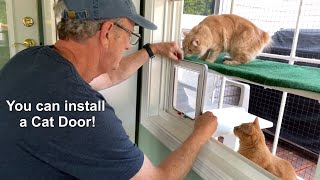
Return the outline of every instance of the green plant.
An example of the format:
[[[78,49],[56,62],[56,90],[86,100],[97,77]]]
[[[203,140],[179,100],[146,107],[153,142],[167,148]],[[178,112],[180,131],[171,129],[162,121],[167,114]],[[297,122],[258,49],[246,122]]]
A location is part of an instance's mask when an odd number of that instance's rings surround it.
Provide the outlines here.
[[[205,16],[212,14],[213,0],[185,0],[184,3],[184,14],[204,15],[207,15]]]
[[[6,64],[10,57],[9,51],[9,47],[7,46],[3,46],[3,44],[0,44],[0,69]],[[6,5],[5,1],[2,1],[0,0],[0,24],[7,24]],[[0,28],[0,33],[3,35],[1,36],[5,35],[3,31],[2,32]],[[1,43],[3,43],[2,41]]]
[[[7,24],[6,8],[6,4],[5,1],[0,1],[0,23],[5,24]]]

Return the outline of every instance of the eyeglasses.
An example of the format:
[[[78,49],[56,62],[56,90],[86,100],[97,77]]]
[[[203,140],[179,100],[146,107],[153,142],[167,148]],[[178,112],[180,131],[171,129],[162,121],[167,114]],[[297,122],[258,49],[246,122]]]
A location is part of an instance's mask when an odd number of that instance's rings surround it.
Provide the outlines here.
[[[115,22],[113,22],[115,25],[127,32],[130,33],[130,44],[132,45],[136,45],[139,41],[141,37],[140,35],[133,32],[119,24]]]

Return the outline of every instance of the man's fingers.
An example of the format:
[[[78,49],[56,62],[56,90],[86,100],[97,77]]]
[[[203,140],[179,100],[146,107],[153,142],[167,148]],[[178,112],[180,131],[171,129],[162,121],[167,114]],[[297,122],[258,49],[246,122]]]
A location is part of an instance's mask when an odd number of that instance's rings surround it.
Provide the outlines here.
[[[178,52],[176,52],[176,55],[179,60],[182,60],[183,58],[183,54]]]
[[[162,49],[161,47],[160,55],[163,55],[177,62],[178,62],[183,59],[183,52],[176,42],[164,42],[166,43],[161,43]]]
[[[179,61],[182,60],[182,55],[177,52],[174,52],[173,55],[175,56],[175,60]]]
[[[169,58],[175,61],[176,62],[180,61],[179,60],[179,59],[176,54],[172,53],[170,53]]]
[[[179,60],[180,58],[180,61],[183,57],[183,52],[181,48],[179,47],[177,43],[174,43],[174,47],[176,54]]]

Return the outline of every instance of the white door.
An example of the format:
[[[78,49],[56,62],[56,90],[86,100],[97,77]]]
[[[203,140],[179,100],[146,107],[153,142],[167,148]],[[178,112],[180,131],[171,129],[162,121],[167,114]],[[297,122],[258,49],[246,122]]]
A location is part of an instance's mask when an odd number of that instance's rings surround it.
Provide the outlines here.
[[[39,27],[38,14],[38,8],[37,0],[0,0],[0,70],[3,66],[13,55],[29,46],[38,45],[40,44],[39,31]]]

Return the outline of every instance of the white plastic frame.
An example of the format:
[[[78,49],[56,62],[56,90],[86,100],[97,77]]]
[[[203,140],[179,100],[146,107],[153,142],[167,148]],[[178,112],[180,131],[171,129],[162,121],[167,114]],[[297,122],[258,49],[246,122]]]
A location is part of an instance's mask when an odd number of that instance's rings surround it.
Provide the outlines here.
[[[198,63],[190,62],[186,60],[185,60],[183,61],[182,61],[178,64],[174,64],[171,69],[171,74],[169,100],[169,106],[168,110],[171,114],[175,115],[177,114],[177,110],[173,107],[173,104],[176,100],[175,92],[175,87],[177,87],[177,80],[176,69],[180,67],[185,69],[199,73],[197,91],[196,101],[195,112],[195,117],[189,116],[191,119],[195,119],[198,116],[203,112],[203,106],[204,108],[203,101],[204,91],[202,90],[206,88],[206,84],[208,68],[207,65]]]

